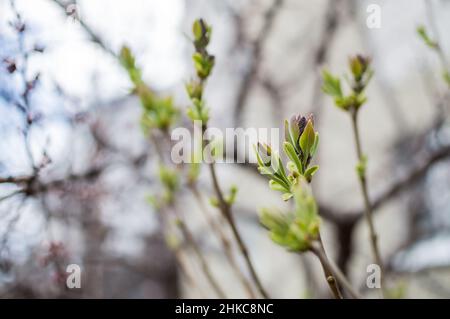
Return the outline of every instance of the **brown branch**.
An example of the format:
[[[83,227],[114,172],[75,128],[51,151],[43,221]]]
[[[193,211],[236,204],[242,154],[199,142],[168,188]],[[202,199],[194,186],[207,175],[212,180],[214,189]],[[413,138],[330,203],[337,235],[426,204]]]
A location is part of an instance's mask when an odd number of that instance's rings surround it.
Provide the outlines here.
[[[229,240],[221,227],[213,218],[210,214],[205,204],[196,184],[192,182],[189,187],[198,203],[200,208],[206,219],[209,226],[213,232],[218,238],[221,243],[222,247],[229,262],[233,270],[247,292],[250,298],[254,299],[256,297],[254,292],[250,283],[242,272],[233,253],[231,244]]]
[[[365,206],[364,213],[369,230],[369,234],[371,247],[374,259],[377,265],[380,267],[381,271],[380,270],[381,291],[384,298],[385,293],[384,278],[384,269],[379,248],[378,237],[373,220],[373,208],[369,196],[368,186],[366,172],[365,168],[360,172],[358,173],[358,177],[359,183],[363,197],[364,205]],[[358,121],[358,110],[356,109],[352,111],[352,126],[354,134],[355,145],[358,159],[358,165],[366,165],[362,164],[365,160],[360,137]]]
[[[336,299],[344,299],[342,294],[339,288],[339,285],[333,272],[333,271],[329,265],[329,261],[326,253],[324,247],[321,237],[319,236],[319,245],[315,246],[314,244],[311,249],[311,250],[316,256],[319,260],[322,266],[324,272],[325,278],[333,294]]]
[[[178,219],[177,224],[180,229],[182,233],[184,238],[188,241],[189,245],[191,246],[199,261],[203,271],[209,282],[212,286],[214,290],[221,299],[226,298],[226,295],[213,275],[211,270],[202,252],[193,235],[187,226],[181,216],[175,208],[174,210]]]
[[[231,228],[234,237],[243,256],[249,270],[250,274],[260,293],[264,298],[268,299],[269,295],[264,288],[257,274],[249,255],[248,250],[237,228],[237,226],[233,216],[230,204],[224,199],[223,193],[218,182],[214,162],[208,165],[210,170],[210,174],[212,179],[213,185],[214,190],[218,200],[219,208],[224,217],[227,221]]]
[[[337,289],[336,284],[336,280],[345,288],[354,299],[361,299],[360,294],[356,291],[354,289],[351,285],[347,279],[338,268],[327,256],[324,250],[322,245],[313,245],[311,250],[319,259],[323,267],[326,278],[331,290],[336,294],[335,289]]]
[[[315,69],[321,67],[326,60],[331,46],[338,29],[340,20],[339,17],[338,7],[342,2],[339,0],[330,0],[325,13],[325,26],[322,32],[319,43],[312,56],[312,65],[314,69],[315,78],[313,86],[311,105],[314,110],[316,122],[319,118],[322,104],[322,92],[321,88],[322,84],[322,80],[320,74]]]
[[[376,210],[378,209],[387,202],[395,197],[399,194],[404,191],[425,176],[429,169],[436,163],[442,160],[450,157],[450,146],[447,146],[432,152],[427,158],[423,160],[412,169],[404,176],[399,178],[388,187],[374,199],[371,206],[372,210]],[[359,210],[350,214],[352,219],[359,219],[363,214],[362,210]]]

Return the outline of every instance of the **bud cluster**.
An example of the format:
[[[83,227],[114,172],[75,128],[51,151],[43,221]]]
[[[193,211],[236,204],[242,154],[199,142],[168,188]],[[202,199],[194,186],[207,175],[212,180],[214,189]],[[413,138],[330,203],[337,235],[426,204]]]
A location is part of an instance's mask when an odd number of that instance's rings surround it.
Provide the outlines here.
[[[140,99],[143,110],[141,121],[142,126],[145,131],[149,129],[156,128],[166,131],[174,124],[178,117],[178,110],[174,105],[172,97],[167,97],[161,98],[156,95],[142,79],[142,71],[136,64],[135,58],[128,47],[123,47],[119,57],[122,65],[126,70],[133,85],[133,93],[137,95]]]
[[[272,189],[283,192],[283,199],[287,200],[293,196],[291,188],[298,183],[299,178],[303,177],[307,182],[311,182],[312,177],[318,169],[318,166],[309,166],[313,157],[316,153],[319,141],[319,134],[314,129],[314,120],[312,114],[307,117],[298,115],[292,117],[290,121],[285,120],[285,140],[283,144],[283,150],[290,161],[286,164],[287,172],[284,168],[283,163],[278,153],[273,151],[269,145],[258,143],[255,151],[258,163],[258,169],[261,174],[269,176],[270,179],[269,184]]]
[[[371,58],[360,55],[357,55],[349,58],[349,68],[351,72],[351,77],[349,80],[348,78],[351,92],[345,95],[341,86],[341,81],[339,77],[335,76],[326,70],[323,71],[323,83],[322,90],[328,95],[333,98],[336,106],[344,111],[357,112],[361,106],[368,100],[364,94],[364,91],[373,75],[373,71],[371,68]]]
[[[193,105],[188,108],[187,114],[192,121],[201,121],[205,127],[209,117],[209,111],[203,99],[204,83],[211,73],[214,66],[215,59],[214,56],[209,54],[206,47],[210,44],[212,29],[203,19],[197,19],[193,25],[193,37],[194,35],[193,43],[195,50],[195,52],[192,57],[197,76],[197,78],[192,80],[186,84],[186,89],[189,97]]]

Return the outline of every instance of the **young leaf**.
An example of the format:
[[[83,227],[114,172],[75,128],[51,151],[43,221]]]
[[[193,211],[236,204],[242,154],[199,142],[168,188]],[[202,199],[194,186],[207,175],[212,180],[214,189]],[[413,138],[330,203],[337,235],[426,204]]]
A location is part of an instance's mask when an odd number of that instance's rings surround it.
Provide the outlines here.
[[[319,166],[315,165],[316,166],[313,166],[307,169],[304,175],[308,182],[311,182],[312,177],[316,172],[318,170]]]
[[[308,122],[301,136],[299,141],[299,145],[303,153],[305,158],[307,158],[311,153],[311,149],[312,149],[315,142],[315,135],[314,128],[312,122],[313,121],[308,121]]]
[[[311,157],[315,155],[316,154],[319,142],[319,133],[317,132],[316,131],[315,136],[314,143],[310,151],[310,155]]]
[[[303,167],[298,157],[292,144],[287,142],[284,142],[283,146],[286,154],[288,156],[290,160],[294,162],[300,174],[303,174]]]
[[[327,94],[333,97],[338,98],[343,96],[341,86],[340,80],[339,78],[334,76],[329,72],[327,70],[323,70],[322,74],[323,76],[323,83],[322,90]]]

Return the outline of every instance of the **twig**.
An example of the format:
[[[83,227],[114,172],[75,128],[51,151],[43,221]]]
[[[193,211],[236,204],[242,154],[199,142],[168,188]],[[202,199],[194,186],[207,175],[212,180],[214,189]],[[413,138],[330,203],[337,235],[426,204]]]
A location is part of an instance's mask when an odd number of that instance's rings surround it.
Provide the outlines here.
[[[335,283],[335,278],[343,286],[354,299],[361,299],[361,295],[357,292],[354,289],[350,283],[347,279],[342,273],[339,269],[326,255],[321,244],[319,243],[314,244],[316,245],[312,245],[311,250],[319,259],[324,269],[325,274],[331,274],[332,280],[330,281],[328,276],[326,277],[331,289],[331,284]]]
[[[259,291],[262,296],[267,299],[269,296],[265,290],[256,272],[251,260],[249,256],[248,250],[242,239],[233,216],[230,204],[224,199],[223,193],[218,182],[214,162],[209,165],[210,174],[212,179],[213,185],[214,190],[216,194],[218,200],[219,208],[225,218],[229,224],[232,230],[233,235],[244,258],[247,266],[250,272],[251,276]]]
[[[380,278],[381,277],[382,293],[384,296],[384,274],[383,265],[378,245],[378,239],[374,225],[373,221],[372,212],[372,206],[370,202],[368,191],[367,180],[365,169],[363,169],[358,175],[359,182],[363,197],[365,208],[365,216],[369,229],[370,241],[375,261],[381,270]],[[354,135],[356,150],[359,163],[365,162],[363,154],[358,126],[358,110],[352,110],[352,124]]]
[[[189,186],[200,207],[200,209],[204,215],[206,219],[214,234],[216,234],[221,243],[226,256],[233,270],[238,277],[242,284],[245,289],[251,298],[256,298],[255,294],[250,283],[242,272],[238,265],[232,250],[231,244],[227,237],[221,228],[210,215],[208,210],[205,205],[202,197],[195,183],[191,183]]]
[[[172,211],[178,220],[177,224],[182,232],[183,236],[188,242],[193,249],[201,265],[203,271],[207,279],[219,297],[220,298],[226,298],[224,293],[220,286],[214,277],[206,260],[202,253],[200,248],[196,242],[194,237],[188,227],[185,223],[175,207],[173,207]],[[160,163],[164,163],[164,155],[162,150],[158,142],[153,133],[154,132],[149,131],[149,137],[155,148],[158,159]]]
[[[233,117],[234,123],[238,126],[240,126],[242,114],[244,109],[254,80],[259,70],[261,62],[263,48],[271,32],[276,16],[283,4],[284,0],[274,0],[272,4],[266,12],[264,19],[264,23],[258,36],[253,43],[252,54],[250,65],[245,74],[243,75],[241,85],[238,92]]]
[[[319,235],[319,244],[321,244],[317,247],[313,244],[311,251],[318,257],[323,269],[326,280],[333,294],[336,299],[343,299],[342,293],[341,292],[339,288],[339,286],[334,274],[329,265],[328,257],[327,257],[321,237]]]
[[[227,297],[226,296],[222,289],[212,274],[212,272],[204,256],[193,235],[185,223],[180,214],[178,214],[176,209],[174,209],[178,219],[177,223],[183,235],[193,249],[199,261],[203,271],[208,280],[219,297],[219,298],[223,299]]]
[[[112,57],[117,58],[117,54],[107,45],[106,44],[98,35],[85,21],[81,19],[77,19],[77,21],[81,24],[79,25],[83,28],[90,38],[90,40],[98,45],[106,52],[112,56]],[[66,5],[59,0],[51,0],[65,12],[67,8]]]
[[[253,280],[261,295],[265,298],[269,298],[269,296],[265,290],[256,272],[252,262],[250,259],[247,248],[239,232],[231,210],[230,204],[226,201],[224,197],[218,181],[215,168],[214,163],[208,164],[211,177],[212,181],[214,190],[219,201],[219,208],[225,218],[230,226],[237,243],[242,255],[244,258]]]

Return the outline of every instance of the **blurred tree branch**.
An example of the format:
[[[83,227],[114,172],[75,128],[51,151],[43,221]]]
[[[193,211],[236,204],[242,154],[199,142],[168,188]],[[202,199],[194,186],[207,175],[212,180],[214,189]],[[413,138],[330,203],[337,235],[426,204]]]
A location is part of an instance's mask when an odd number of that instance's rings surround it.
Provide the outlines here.
[[[262,63],[264,46],[269,38],[277,15],[283,6],[284,0],[274,0],[272,4],[268,9],[265,14],[262,27],[257,37],[252,44],[250,64],[242,77],[242,81],[237,93],[237,97],[234,108],[233,122],[237,128],[242,124],[242,114],[244,111],[252,86]]]

